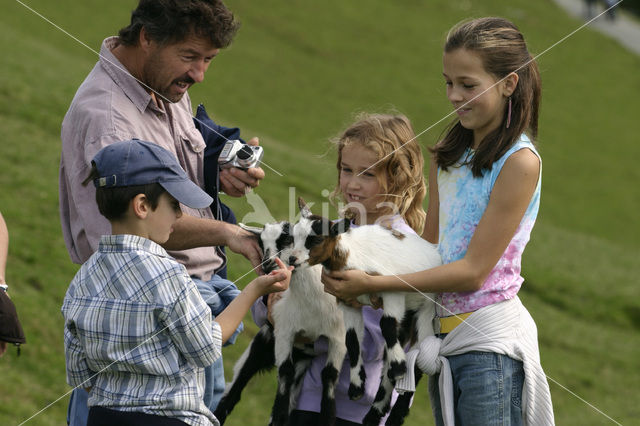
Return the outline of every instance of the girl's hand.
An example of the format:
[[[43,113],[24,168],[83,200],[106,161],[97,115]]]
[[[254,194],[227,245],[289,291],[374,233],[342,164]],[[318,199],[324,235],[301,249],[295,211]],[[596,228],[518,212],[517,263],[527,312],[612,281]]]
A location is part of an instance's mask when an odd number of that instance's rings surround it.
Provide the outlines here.
[[[256,278],[255,281],[261,290],[261,294],[266,294],[283,291],[288,289],[291,277],[292,271],[295,267],[291,266],[287,267],[277,256],[274,261],[278,264],[279,269],[273,271],[267,275],[263,275]]]
[[[349,301],[356,299],[359,295],[370,292],[370,281],[371,276],[364,272],[359,270],[339,271],[323,271],[321,279],[325,287],[325,292],[329,293],[342,300]]]

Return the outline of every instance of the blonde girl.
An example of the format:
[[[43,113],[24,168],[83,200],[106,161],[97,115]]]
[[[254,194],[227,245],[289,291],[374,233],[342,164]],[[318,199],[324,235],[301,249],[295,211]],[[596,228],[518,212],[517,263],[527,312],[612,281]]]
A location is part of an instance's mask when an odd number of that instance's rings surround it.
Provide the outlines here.
[[[424,162],[421,150],[409,120],[404,115],[372,114],[360,114],[355,123],[348,128],[335,143],[338,152],[337,167],[339,173],[337,185],[332,193],[332,199],[346,204],[345,216],[353,220],[354,224],[361,225],[377,223],[390,224],[397,220],[405,221],[417,234],[422,232],[426,215],[422,205],[426,194],[426,186],[423,171]]]
[[[351,219],[354,226],[380,223],[405,232],[421,233],[426,215],[422,205],[426,194],[426,185],[423,173],[423,156],[409,120],[403,115],[374,114],[360,114],[352,125],[347,128],[335,142],[338,154],[338,181],[331,197],[345,208],[345,215]],[[380,382],[383,352],[385,343],[380,328],[381,311],[364,305],[363,314],[365,329],[361,350],[366,377],[364,395],[349,395],[350,371],[348,359],[343,363],[336,391],[336,426],[345,426],[362,424],[374,401]],[[326,362],[327,343],[321,339],[314,343],[315,356],[304,377],[296,409],[291,414],[290,423],[298,425],[318,424],[322,391],[322,381],[321,372]],[[276,301],[270,297],[266,305],[261,300],[254,305],[253,312],[256,323],[261,326],[267,318],[269,307]],[[397,395],[393,394],[392,404]]]

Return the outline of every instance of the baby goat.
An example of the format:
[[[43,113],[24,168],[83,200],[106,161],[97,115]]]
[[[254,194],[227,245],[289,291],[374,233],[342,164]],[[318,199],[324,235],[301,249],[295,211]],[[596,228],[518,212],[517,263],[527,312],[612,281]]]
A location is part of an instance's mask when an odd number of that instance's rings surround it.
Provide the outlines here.
[[[294,339],[300,334],[313,341],[322,335],[328,339],[328,354],[326,364],[322,371],[323,393],[321,403],[321,425],[333,425],[335,421],[335,398],[334,394],[339,372],[346,354],[344,325],[341,312],[338,307],[335,297],[324,292],[324,287],[320,281],[321,265],[314,266],[295,264],[289,288],[274,306],[272,314],[275,326],[266,323],[252,341],[234,367],[234,376],[215,412],[216,417],[222,424],[239,399],[243,388],[256,372],[270,370],[274,363],[278,368],[278,387],[270,424],[275,425],[288,425],[290,411],[294,409],[300,383],[313,355],[305,353],[304,349],[294,347]],[[267,273],[275,267],[273,257],[278,256],[287,264],[292,263],[291,250],[293,239],[290,233],[290,224],[286,222],[267,224],[260,230],[245,227],[258,235],[263,252],[263,269]]]
[[[299,202],[302,219],[293,226],[294,246],[292,253],[298,263],[305,261],[311,266],[320,264],[329,270],[341,270],[358,269],[374,275],[395,275],[416,272],[437,266],[442,263],[436,246],[413,234],[406,234],[377,225],[349,228],[347,221],[332,222],[312,215],[301,198]],[[392,390],[396,380],[406,373],[405,353],[402,346],[408,342],[399,340],[399,328],[405,317],[415,318],[418,342],[435,333],[432,322],[435,315],[434,295],[422,293],[408,287],[406,292],[382,292],[377,295],[383,300],[384,312],[380,322],[381,330],[386,343],[383,369],[380,386],[373,405],[362,423],[368,425],[378,425],[381,419],[389,409]],[[352,386],[358,380],[360,360],[359,353],[355,347],[362,340],[363,324],[361,313],[354,314],[352,309],[341,303],[344,314],[345,327],[347,331],[347,349],[350,357]],[[397,401],[386,424],[401,424],[408,411],[408,406],[411,395],[402,395],[403,402]],[[357,300],[364,304],[371,304],[370,295],[361,295]]]

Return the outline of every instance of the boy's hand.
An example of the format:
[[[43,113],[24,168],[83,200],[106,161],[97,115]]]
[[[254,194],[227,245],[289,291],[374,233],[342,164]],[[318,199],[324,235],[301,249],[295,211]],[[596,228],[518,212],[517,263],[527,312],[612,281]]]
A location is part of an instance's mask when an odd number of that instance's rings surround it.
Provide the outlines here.
[[[260,289],[262,294],[265,294],[284,291],[289,287],[292,271],[295,267],[291,266],[287,267],[280,259],[276,257],[275,261],[279,268],[279,269],[273,271],[267,275],[260,276],[255,279],[257,285]]]

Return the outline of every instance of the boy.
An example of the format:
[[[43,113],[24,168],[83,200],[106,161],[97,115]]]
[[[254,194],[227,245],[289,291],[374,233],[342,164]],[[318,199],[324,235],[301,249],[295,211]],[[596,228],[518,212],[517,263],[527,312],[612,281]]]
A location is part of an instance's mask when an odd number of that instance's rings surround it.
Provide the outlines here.
[[[206,208],[213,200],[188,178],[173,155],[156,144],[135,139],[109,145],[98,152],[92,162],[92,171],[85,184],[92,180],[96,188],[96,199],[100,213],[111,222],[112,235],[102,236],[98,249],[80,269],[69,286],[62,309],[65,320],[65,351],[68,384],[75,387],[80,386],[89,389],[89,425],[219,425],[203,402],[204,368],[220,356],[222,343],[230,337],[255,300],[265,294],[286,289],[292,272],[279,262],[280,270],[254,279],[230,305],[212,321],[211,312],[183,266],[170,257],[160,245],[168,240],[174,223],[181,215],[180,203],[193,208]]]

